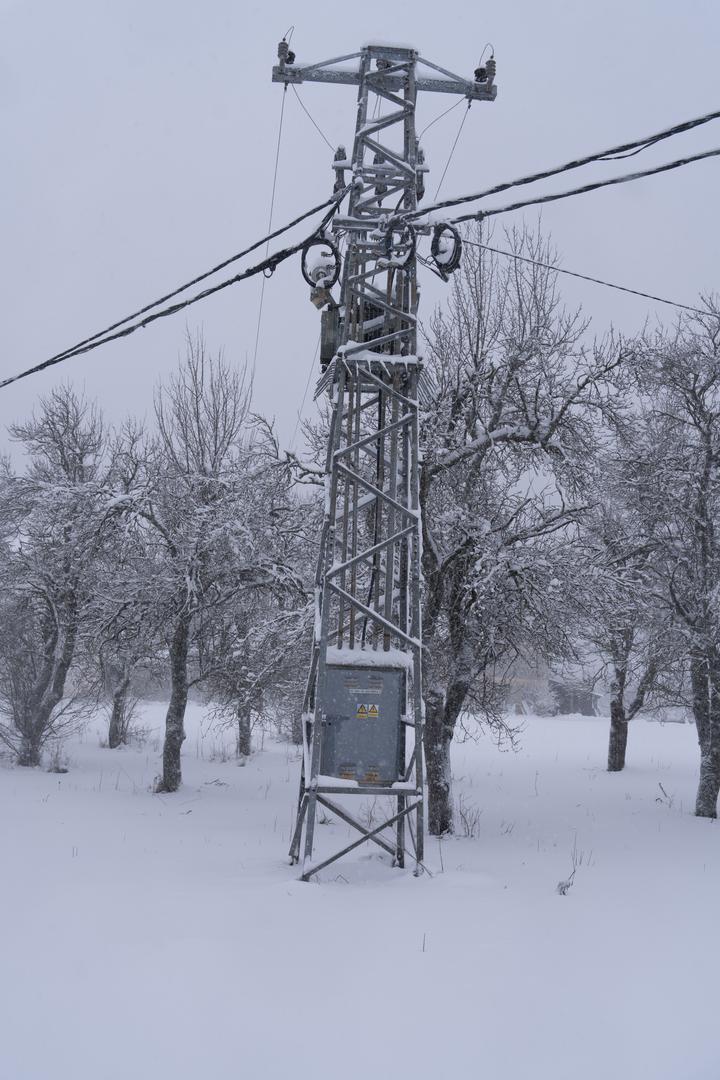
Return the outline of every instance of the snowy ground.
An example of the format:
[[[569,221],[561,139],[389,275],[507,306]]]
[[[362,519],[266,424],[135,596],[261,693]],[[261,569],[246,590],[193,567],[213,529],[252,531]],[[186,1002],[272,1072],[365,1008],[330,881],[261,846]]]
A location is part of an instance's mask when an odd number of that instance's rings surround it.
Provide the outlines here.
[[[299,765],[293,748],[268,742],[243,769],[223,753],[221,735],[205,729],[201,708],[192,706],[185,758],[185,787],[174,797],[149,793],[157,767],[162,706],[147,705],[144,722],[157,729],[144,747],[108,752],[93,731],[66,747],[72,768],[64,775],[0,766],[0,1080],[225,1080],[239,1078],[400,1076],[501,1080],[696,1080],[720,1077],[720,1035],[716,996],[720,869],[718,826],[691,815],[697,763],[694,728],[637,722],[630,732],[630,768],[620,776],[604,773],[606,721],[529,718],[520,754],[501,754],[487,741],[455,748],[456,789],[473,835],[429,844],[430,878],[390,869],[378,848],[329,869],[320,884],[300,884],[285,860]],[[323,846],[344,839],[346,827],[329,823],[318,830]],[[573,885],[565,897],[555,887],[571,873],[573,849],[578,863]]]

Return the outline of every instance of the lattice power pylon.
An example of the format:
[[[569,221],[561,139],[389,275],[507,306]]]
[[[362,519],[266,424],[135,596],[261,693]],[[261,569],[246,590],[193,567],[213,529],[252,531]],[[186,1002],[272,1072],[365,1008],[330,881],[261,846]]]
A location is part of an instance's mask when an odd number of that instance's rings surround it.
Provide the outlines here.
[[[423,768],[422,641],[420,601],[421,526],[419,500],[418,413],[422,390],[422,365],[417,353],[417,246],[419,238],[432,232],[431,258],[444,278],[459,262],[460,238],[449,225],[415,226],[404,217],[416,210],[426,171],[414,124],[418,90],[466,96],[468,102],[495,99],[494,58],[467,80],[425,60],[412,49],[369,45],[359,52],[312,65],[299,65],[283,40],[272,80],[291,85],[309,81],[357,85],[358,91],[356,129],[351,157],[340,147],[333,163],[338,193],[349,188],[347,212],[337,214],[327,239],[304,253],[303,270],[323,319],[319,392],[329,392],[332,410],[326,469],[326,501],[316,582],[316,615],[313,650],[304,703],[304,747],[298,813],[289,855],[297,863],[303,847],[303,881],[366,841],[374,842],[403,867],[407,846],[411,847],[417,873],[423,857],[424,772]],[[318,804],[357,830],[360,836],[341,850],[312,861]],[[350,795],[388,796],[395,804],[382,824],[366,826],[335,800]],[[333,299],[331,288],[339,280],[340,300]]]

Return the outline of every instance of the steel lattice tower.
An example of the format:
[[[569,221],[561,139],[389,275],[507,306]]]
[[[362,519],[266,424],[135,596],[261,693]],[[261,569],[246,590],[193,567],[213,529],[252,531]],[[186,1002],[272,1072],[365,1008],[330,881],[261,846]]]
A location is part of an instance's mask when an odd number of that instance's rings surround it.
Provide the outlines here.
[[[297,820],[289,852],[293,862],[299,861],[304,829],[303,880],[369,839],[403,865],[406,851],[405,825],[408,821],[417,872],[423,856],[423,733],[418,411],[422,388],[422,364],[417,355],[417,241],[433,230],[427,225],[416,228],[403,217],[416,210],[426,170],[414,127],[418,90],[464,95],[469,101],[495,99],[493,59],[469,81],[422,59],[413,49],[368,45],[358,53],[311,65],[297,65],[283,40],[272,79],[287,84],[315,81],[358,85],[356,130],[350,158],[340,147],[335,157],[336,190],[343,191],[349,173],[348,212],[335,216],[324,256],[305,274],[317,305],[324,307],[321,357],[325,369],[317,390],[329,392],[332,410],[326,465],[325,510],[316,580],[316,616],[312,656],[303,709],[304,749]],[[312,862],[316,814],[318,803],[359,831],[359,838],[331,856]],[[398,807],[380,826],[367,828],[334,800],[338,795],[390,795]],[[442,276],[458,263],[461,241],[453,229],[435,225],[432,252]],[[346,242],[338,303],[328,291],[340,268],[339,242]],[[392,840],[382,831],[392,827]]]

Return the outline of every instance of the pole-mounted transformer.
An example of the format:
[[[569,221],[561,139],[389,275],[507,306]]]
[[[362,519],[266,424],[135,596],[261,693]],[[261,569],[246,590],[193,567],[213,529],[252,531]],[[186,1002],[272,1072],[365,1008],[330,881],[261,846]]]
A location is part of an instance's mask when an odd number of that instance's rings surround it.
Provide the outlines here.
[[[289,854],[293,862],[299,861],[304,833],[303,880],[366,841],[375,843],[403,867],[407,846],[412,849],[417,873],[423,857],[423,812],[424,806],[422,660],[418,415],[423,395],[422,363],[417,354],[417,247],[422,238],[431,235],[430,257],[444,280],[460,265],[461,237],[450,224],[417,224],[409,219],[424,191],[425,158],[415,132],[415,110],[418,91],[458,94],[472,100],[493,101],[496,95],[494,57],[468,80],[420,57],[414,49],[369,44],[359,52],[311,65],[297,65],[286,41],[281,41],[272,80],[286,85],[314,81],[358,86],[356,131],[350,156],[339,146],[332,163],[337,193],[349,186],[348,208],[333,219],[332,234],[314,241],[303,250],[302,271],[322,318],[319,393],[329,393],[332,411],[326,463],[325,506],[316,579],[316,611],[312,655],[303,708],[303,759],[297,817]],[[358,830],[359,837],[340,851],[313,859],[317,804]],[[381,825],[367,827],[335,800],[346,795],[390,796],[397,805]],[[339,298],[331,291],[339,283]]]

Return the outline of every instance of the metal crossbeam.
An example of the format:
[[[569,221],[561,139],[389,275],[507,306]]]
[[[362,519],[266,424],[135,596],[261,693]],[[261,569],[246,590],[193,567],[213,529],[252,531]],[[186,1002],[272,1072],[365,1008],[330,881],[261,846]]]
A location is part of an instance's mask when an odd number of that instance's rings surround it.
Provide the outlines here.
[[[380,46],[371,46],[374,57],[393,62],[400,52],[412,56],[414,66],[420,65],[438,73],[441,77],[422,75],[416,78],[416,89],[427,92],[448,93],[465,96],[473,100],[494,101],[497,91],[492,83],[480,83],[464,78],[421,58],[414,50],[403,50]],[[364,51],[357,53],[349,54],[320,63],[303,65],[282,63],[273,68],[272,79],[276,82],[300,84],[304,82],[321,82],[342,85],[359,85],[362,80],[361,63]],[[404,88],[403,72],[401,68],[393,66],[383,78],[382,89],[387,97],[391,91],[401,92]],[[351,61],[358,62],[357,68],[352,67]]]
[[[315,874],[369,840],[375,840],[384,829],[402,821],[408,815],[421,809],[423,803],[419,801],[408,806],[404,807],[397,813],[367,833],[358,823],[354,824],[364,833],[360,838],[352,842],[336,853],[320,862],[313,865],[303,865],[302,880],[307,881]]]

